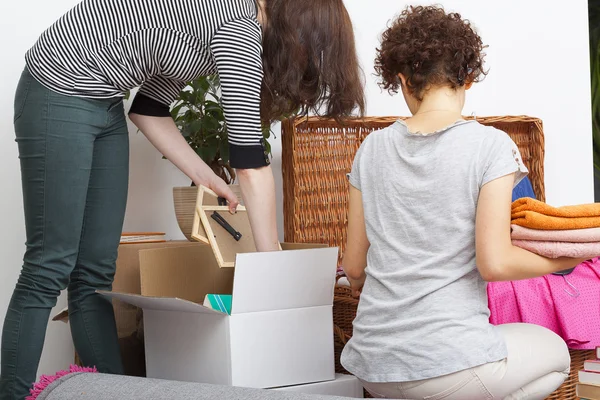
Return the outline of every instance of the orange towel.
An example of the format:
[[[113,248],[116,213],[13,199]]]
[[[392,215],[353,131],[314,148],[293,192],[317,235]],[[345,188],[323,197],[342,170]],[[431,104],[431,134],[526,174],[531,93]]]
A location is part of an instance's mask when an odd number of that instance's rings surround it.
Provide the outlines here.
[[[587,204],[581,205],[575,205],[560,207],[553,207],[540,201],[530,198],[522,198],[512,202],[512,218],[518,218],[517,214],[526,211],[530,211],[549,216],[568,218],[595,217],[600,217],[600,203]],[[575,228],[567,228],[571,230]]]
[[[583,229],[600,227],[600,216],[590,217],[578,217],[568,218],[544,215],[533,211],[522,211],[517,213],[513,213],[511,223],[517,225],[532,229],[545,230],[562,230]]]

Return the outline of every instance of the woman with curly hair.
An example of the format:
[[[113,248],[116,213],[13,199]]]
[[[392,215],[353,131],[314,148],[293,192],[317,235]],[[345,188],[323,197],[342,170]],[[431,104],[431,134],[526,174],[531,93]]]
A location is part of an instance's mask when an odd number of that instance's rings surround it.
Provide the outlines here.
[[[408,7],[384,33],[376,61],[376,68],[382,80],[382,86],[392,92],[401,91],[413,117],[367,136],[357,153],[351,174],[348,244],[344,259],[344,269],[356,294],[361,293],[353,336],[342,353],[342,366],[362,380],[368,391],[380,398],[425,399],[542,399],[559,387],[568,374],[570,361],[568,350],[561,338],[546,328],[525,324],[494,326],[489,323],[486,282],[532,278],[573,267],[584,260],[566,259],[551,260],[512,246],[510,236],[511,195],[513,187],[528,174],[517,147],[506,133],[462,118],[466,91],[486,74],[482,41],[469,22],[438,7]]]

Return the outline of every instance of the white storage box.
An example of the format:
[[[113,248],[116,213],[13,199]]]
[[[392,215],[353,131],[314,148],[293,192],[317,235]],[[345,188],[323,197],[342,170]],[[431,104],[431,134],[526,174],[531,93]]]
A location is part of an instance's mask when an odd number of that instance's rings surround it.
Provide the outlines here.
[[[153,378],[259,388],[268,388],[334,380],[334,362],[332,308],[338,248],[321,248],[263,253],[238,254],[234,271],[231,316],[200,305],[208,291],[207,284],[220,270],[209,246],[195,247],[155,251],[188,252],[195,262],[187,262],[172,266],[140,265],[141,295],[101,292],[107,296],[141,307],[144,311],[144,328],[147,376]]]

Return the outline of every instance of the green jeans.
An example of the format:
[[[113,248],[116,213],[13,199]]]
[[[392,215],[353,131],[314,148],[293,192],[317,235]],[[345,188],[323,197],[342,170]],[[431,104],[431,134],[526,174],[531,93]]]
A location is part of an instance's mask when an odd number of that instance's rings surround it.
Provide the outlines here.
[[[2,332],[1,351],[0,400],[24,400],[35,381],[50,313],[61,291],[67,288],[71,331],[76,350],[85,366],[96,366],[102,373],[123,373],[113,309],[110,301],[98,294],[96,290],[111,290],[127,198],[129,151],[128,133],[122,101],[118,99],[96,100],[65,96],[49,90],[35,80],[26,69],[21,76],[16,93],[14,121],[21,168],[27,242],[22,270],[8,308]]]

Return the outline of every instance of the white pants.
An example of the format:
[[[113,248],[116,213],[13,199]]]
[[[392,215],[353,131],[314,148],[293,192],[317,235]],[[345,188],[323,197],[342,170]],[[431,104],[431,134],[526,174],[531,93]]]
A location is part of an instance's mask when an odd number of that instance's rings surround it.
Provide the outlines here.
[[[448,400],[521,399],[544,399],[559,387],[568,376],[570,367],[570,355],[565,342],[553,332],[545,328],[529,324],[508,324],[499,326],[507,344],[508,354],[506,359],[496,362],[486,364],[445,376],[419,381],[396,383],[376,383],[362,382],[366,389],[376,398],[439,400],[443,399]]]

